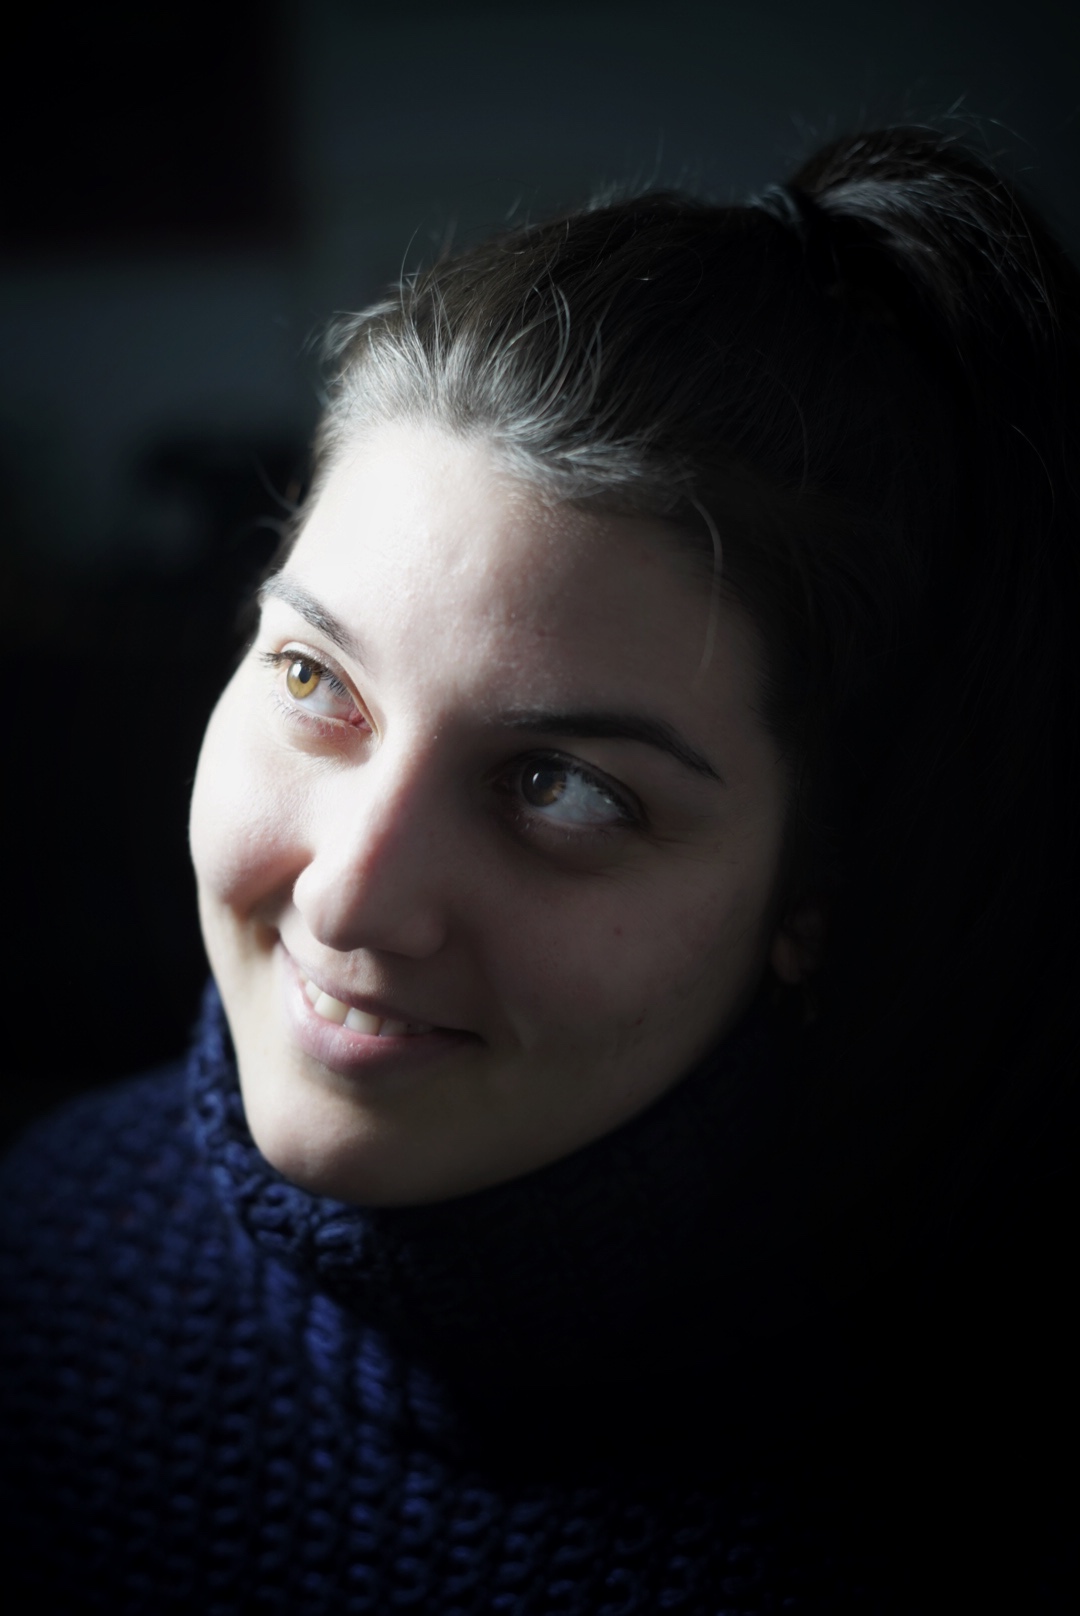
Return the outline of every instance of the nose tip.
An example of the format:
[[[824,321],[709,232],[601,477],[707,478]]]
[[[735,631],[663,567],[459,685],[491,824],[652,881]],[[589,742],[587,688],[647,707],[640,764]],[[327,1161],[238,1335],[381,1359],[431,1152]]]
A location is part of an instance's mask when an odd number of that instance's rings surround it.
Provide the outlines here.
[[[439,817],[416,789],[370,796],[362,806],[350,803],[351,812],[320,816],[312,855],[294,883],[293,901],[315,940],[340,953],[364,949],[421,959],[439,952],[446,940],[449,922],[446,876],[451,862],[441,847]]]
[[[361,950],[396,954],[420,960],[436,954],[442,948],[447,930],[434,910],[394,900],[389,894],[374,895],[372,884],[361,877],[330,882],[319,880],[310,865],[295,884],[293,900],[314,939],[329,949],[346,954]]]

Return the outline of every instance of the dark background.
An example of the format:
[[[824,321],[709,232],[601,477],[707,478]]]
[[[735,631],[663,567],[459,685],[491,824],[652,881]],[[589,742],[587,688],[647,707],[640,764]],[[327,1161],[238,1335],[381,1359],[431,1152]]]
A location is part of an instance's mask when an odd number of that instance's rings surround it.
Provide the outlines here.
[[[235,652],[237,602],[274,545],[274,524],[301,487],[318,394],[310,336],[331,311],[361,304],[443,242],[579,200],[610,179],[694,186],[726,201],[783,177],[806,150],[844,128],[901,118],[949,118],[1033,192],[1074,247],[1080,239],[1080,8],[1074,1],[877,0],[877,4],[596,0],[510,5],[412,0],[400,8],[336,1],[195,4],[37,9],[7,35],[0,297],[0,576],[8,647],[5,919],[12,1028],[0,1116],[5,1131],[70,1093],[165,1059],[182,1050],[204,973],[185,843],[187,800],[202,727]]]

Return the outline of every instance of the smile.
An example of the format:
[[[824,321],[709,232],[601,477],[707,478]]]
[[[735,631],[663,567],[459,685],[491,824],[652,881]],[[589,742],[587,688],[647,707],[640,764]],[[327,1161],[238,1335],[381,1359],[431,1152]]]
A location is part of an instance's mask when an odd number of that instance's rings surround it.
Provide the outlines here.
[[[344,1026],[352,1031],[374,1037],[392,1037],[417,1036],[432,1032],[434,1028],[428,1024],[376,1016],[351,1006],[322,991],[314,982],[302,978],[303,990],[316,1015],[329,1022]]]

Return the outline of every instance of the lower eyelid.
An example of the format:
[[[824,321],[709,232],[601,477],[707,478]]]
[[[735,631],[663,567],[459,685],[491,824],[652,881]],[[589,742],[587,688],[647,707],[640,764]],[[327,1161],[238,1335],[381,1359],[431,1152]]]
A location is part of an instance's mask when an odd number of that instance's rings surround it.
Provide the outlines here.
[[[360,709],[355,707],[358,723],[354,724],[350,720],[321,713],[284,694],[276,683],[270,689],[271,701],[283,720],[299,724],[310,734],[315,733],[330,735],[344,731],[356,732],[361,724],[366,724]],[[346,689],[343,693],[352,701],[351,693]]]

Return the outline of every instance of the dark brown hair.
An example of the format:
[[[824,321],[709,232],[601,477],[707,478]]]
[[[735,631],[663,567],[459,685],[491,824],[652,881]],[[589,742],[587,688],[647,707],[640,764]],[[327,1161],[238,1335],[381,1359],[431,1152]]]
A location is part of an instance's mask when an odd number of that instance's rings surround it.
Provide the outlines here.
[[[895,128],[838,140],[807,162],[787,185],[731,208],[672,193],[632,195],[510,231],[405,279],[382,303],[339,322],[329,339],[330,399],[317,442],[315,490],[342,441],[381,419],[420,419],[489,442],[508,468],[566,500],[664,515],[711,579],[749,610],[768,657],[759,711],[792,768],[791,810],[780,915],[811,902],[825,907],[829,940],[814,984],[817,1018],[801,1032],[817,1129],[847,1156],[849,1185],[889,1182],[910,1203],[973,1205],[993,1163],[1049,1129],[1077,1052],[1071,1012],[1076,987],[1078,626],[1078,275],[1031,207],[959,143],[926,129]]]

